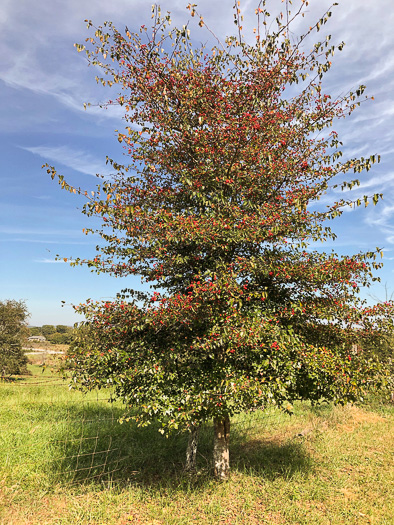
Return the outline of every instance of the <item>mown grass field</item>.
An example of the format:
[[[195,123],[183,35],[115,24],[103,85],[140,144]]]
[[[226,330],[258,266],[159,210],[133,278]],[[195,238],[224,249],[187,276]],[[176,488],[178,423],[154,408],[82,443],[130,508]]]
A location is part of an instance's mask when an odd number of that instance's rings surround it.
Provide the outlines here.
[[[0,383],[0,524],[42,524],[209,524],[393,524],[393,493],[394,411],[392,406],[376,403],[363,407],[311,407],[307,404],[296,404],[294,416],[287,416],[272,408],[265,413],[257,412],[233,418],[231,449],[232,476],[226,484],[214,481],[210,468],[212,434],[209,426],[203,429],[199,446],[198,473],[191,477],[182,472],[186,442],[186,436],[177,435],[167,439],[161,436],[155,427],[139,429],[128,423],[119,424],[118,419],[123,413],[122,405],[107,403],[107,392],[84,394],[73,392],[48,366],[44,371],[37,364],[29,366],[33,375],[10,383]]]

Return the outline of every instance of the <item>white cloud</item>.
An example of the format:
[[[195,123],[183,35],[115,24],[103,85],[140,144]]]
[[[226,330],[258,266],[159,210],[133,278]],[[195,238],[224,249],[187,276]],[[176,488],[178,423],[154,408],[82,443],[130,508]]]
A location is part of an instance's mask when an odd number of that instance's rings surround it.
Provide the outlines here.
[[[370,227],[375,231],[376,235],[384,238],[384,241],[390,244],[394,244],[394,205],[387,205],[383,204],[377,209],[368,214],[364,221],[365,224]],[[394,260],[394,258],[384,258],[387,260]]]
[[[390,172],[388,173],[375,175],[377,176],[370,177],[365,173],[361,174],[352,174],[352,178],[357,178],[357,175],[360,179],[360,185],[350,190],[346,188],[342,190],[339,188],[333,190],[337,193],[341,193],[345,194],[351,192],[351,196],[352,200],[360,198],[365,190],[370,189],[376,193],[381,189],[386,189],[394,184],[394,172]],[[368,177],[365,181],[363,177]]]
[[[35,146],[33,147],[23,147],[21,148],[41,157],[42,158],[47,161],[58,163],[73,169],[74,170],[86,174],[94,176],[97,174],[108,176],[114,171],[111,168],[98,160],[91,154],[81,150],[72,149],[66,146],[59,146],[55,147],[49,146]]]
[[[7,239],[7,242],[11,242],[32,243],[36,243],[48,245],[49,244],[53,244],[65,246],[66,245],[91,245],[91,243],[85,242],[71,241],[62,239],[57,241],[44,239],[19,238],[13,238],[11,239]]]
[[[40,263],[50,264],[55,263],[63,263],[66,261],[62,260],[49,259],[43,258],[45,259],[38,259],[33,262]]]
[[[372,215],[370,214],[366,221],[369,224],[377,226],[385,226],[390,227],[391,225],[389,222],[394,215],[394,205],[385,205],[380,208],[378,212],[377,212]],[[393,229],[394,229],[394,224],[392,225]]]
[[[0,226],[0,233],[12,235],[55,235],[59,237],[68,236],[73,236],[77,234],[81,234],[79,230],[56,230],[44,229],[46,230],[31,228],[32,229],[26,228],[16,227]]]

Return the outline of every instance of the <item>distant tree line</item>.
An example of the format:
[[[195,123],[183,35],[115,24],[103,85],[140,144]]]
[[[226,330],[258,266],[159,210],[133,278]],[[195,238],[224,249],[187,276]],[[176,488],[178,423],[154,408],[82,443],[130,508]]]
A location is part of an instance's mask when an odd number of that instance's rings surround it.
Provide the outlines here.
[[[29,332],[29,336],[44,336],[50,343],[55,344],[70,344],[73,338],[74,331],[73,327],[68,326],[64,325],[44,325],[40,327],[33,326],[28,328]]]

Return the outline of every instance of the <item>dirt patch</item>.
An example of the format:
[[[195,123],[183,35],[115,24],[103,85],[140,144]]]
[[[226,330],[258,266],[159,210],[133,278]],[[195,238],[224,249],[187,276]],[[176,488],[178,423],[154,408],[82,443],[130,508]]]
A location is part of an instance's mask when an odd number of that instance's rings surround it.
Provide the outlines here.
[[[57,354],[64,354],[64,352],[60,351],[44,349],[34,349],[36,350],[26,351],[25,350],[25,354],[28,355],[37,355],[48,354],[52,355]]]
[[[69,346],[68,344],[54,344],[47,342],[42,342],[40,343],[36,342],[30,342],[24,346],[23,349],[26,353],[29,352],[34,352],[67,353]]]

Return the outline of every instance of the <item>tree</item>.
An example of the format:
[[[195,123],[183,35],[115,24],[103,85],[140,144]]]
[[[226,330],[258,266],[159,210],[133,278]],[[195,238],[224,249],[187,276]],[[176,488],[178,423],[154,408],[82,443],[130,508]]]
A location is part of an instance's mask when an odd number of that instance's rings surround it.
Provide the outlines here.
[[[53,344],[70,344],[73,338],[73,333],[74,332],[70,331],[65,333],[60,332],[56,332],[52,334],[51,333],[48,337],[49,342]]]
[[[29,334],[29,336],[37,336],[42,335],[41,328],[42,327],[30,327],[28,328]]]
[[[269,15],[261,1],[256,11],[257,20],[254,44],[243,38],[239,7],[235,5],[235,22],[239,32],[211,48],[193,46],[188,27],[168,31],[170,15],[161,16],[160,9],[154,6],[152,34],[143,25],[138,33],[120,32],[109,22],[95,29],[86,52],[90,63],[103,69],[106,76],[97,80],[104,85],[118,84],[123,92],[111,104],[120,104],[125,110],[126,130],[117,135],[131,161],[127,166],[108,159],[116,174],[98,186],[95,195],[69,185],[50,165],[46,170],[65,190],[87,196],[83,214],[102,218],[102,229],[86,229],[102,238],[95,257],[89,260],[73,259],[71,265],[87,265],[94,271],[120,276],[139,275],[154,288],[150,294],[125,289],[115,301],[86,303],[76,307],[86,318],[68,356],[75,380],[82,388],[113,387],[113,395],[134,408],[130,415],[141,426],[159,420],[163,434],[178,428],[190,431],[187,466],[193,468],[198,427],[203,421],[214,420],[214,467],[217,477],[225,479],[229,471],[229,433],[231,416],[239,412],[275,404],[290,412],[294,399],[327,400],[343,403],[362,398],[369,386],[385,383],[376,361],[351,350],[355,342],[372,342],[391,329],[391,303],[369,308],[357,298],[360,285],[369,286],[378,267],[377,251],[346,256],[321,253],[308,248],[310,243],[336,237],[325,222],[339,216],[347,206],[361,206],[361,200],[338,199],[325,209],[315,206],[322,195],[339,185],[349,190],[359,182],[355,179],[343,180],[344,173],[368,171],[378,157],[342,160],[338,133],[328,130],[336,120],[352,112],[362,101],[364,85],[337,100],[324,92],[322,81],[335,49],[329,37],[315,44],[311,52],[303,52],[304,42],[332,16],[329,11],[304,35],[292,43],[288,24],[304,11],[305,1],[296,13],[267,24]],[[365,203],[378,201],[381,195],[365,196]],[[192,18],[197,15],[194,5],[188,5]]]
[[[0,373],[3,378],[7,375],[22,374],[27,373],[27,359],[23,352],[22,346],[22,342],[27,333],[26,321],[28,316],[28,312],[24,301],[6,300],[0,302]]]
[[[47,337],[56,332],[56,327],[52,325],[44,325],[41,327],[41,331],[44,336]]]
[[[363,346],[363,352],[369,352],[379,357],[380,361],[384,362],[390,370],[392,375],[394,375],[394,355],[393,351],[394,347],[394,334],[391,332],[382,334],[378,341],[370,343],[365,343]],[[371,297],[379,304],[387,304],[393,301],[394,292],[390,292],[387,283],[384,284],[384,299],[371,294]],[[391,398],[393,401],[393,394]]]
[[[57,325],[56,328],[56,332],[59,333],[65,334],[71,332],[72,330],[72,328],[65,325]]]

